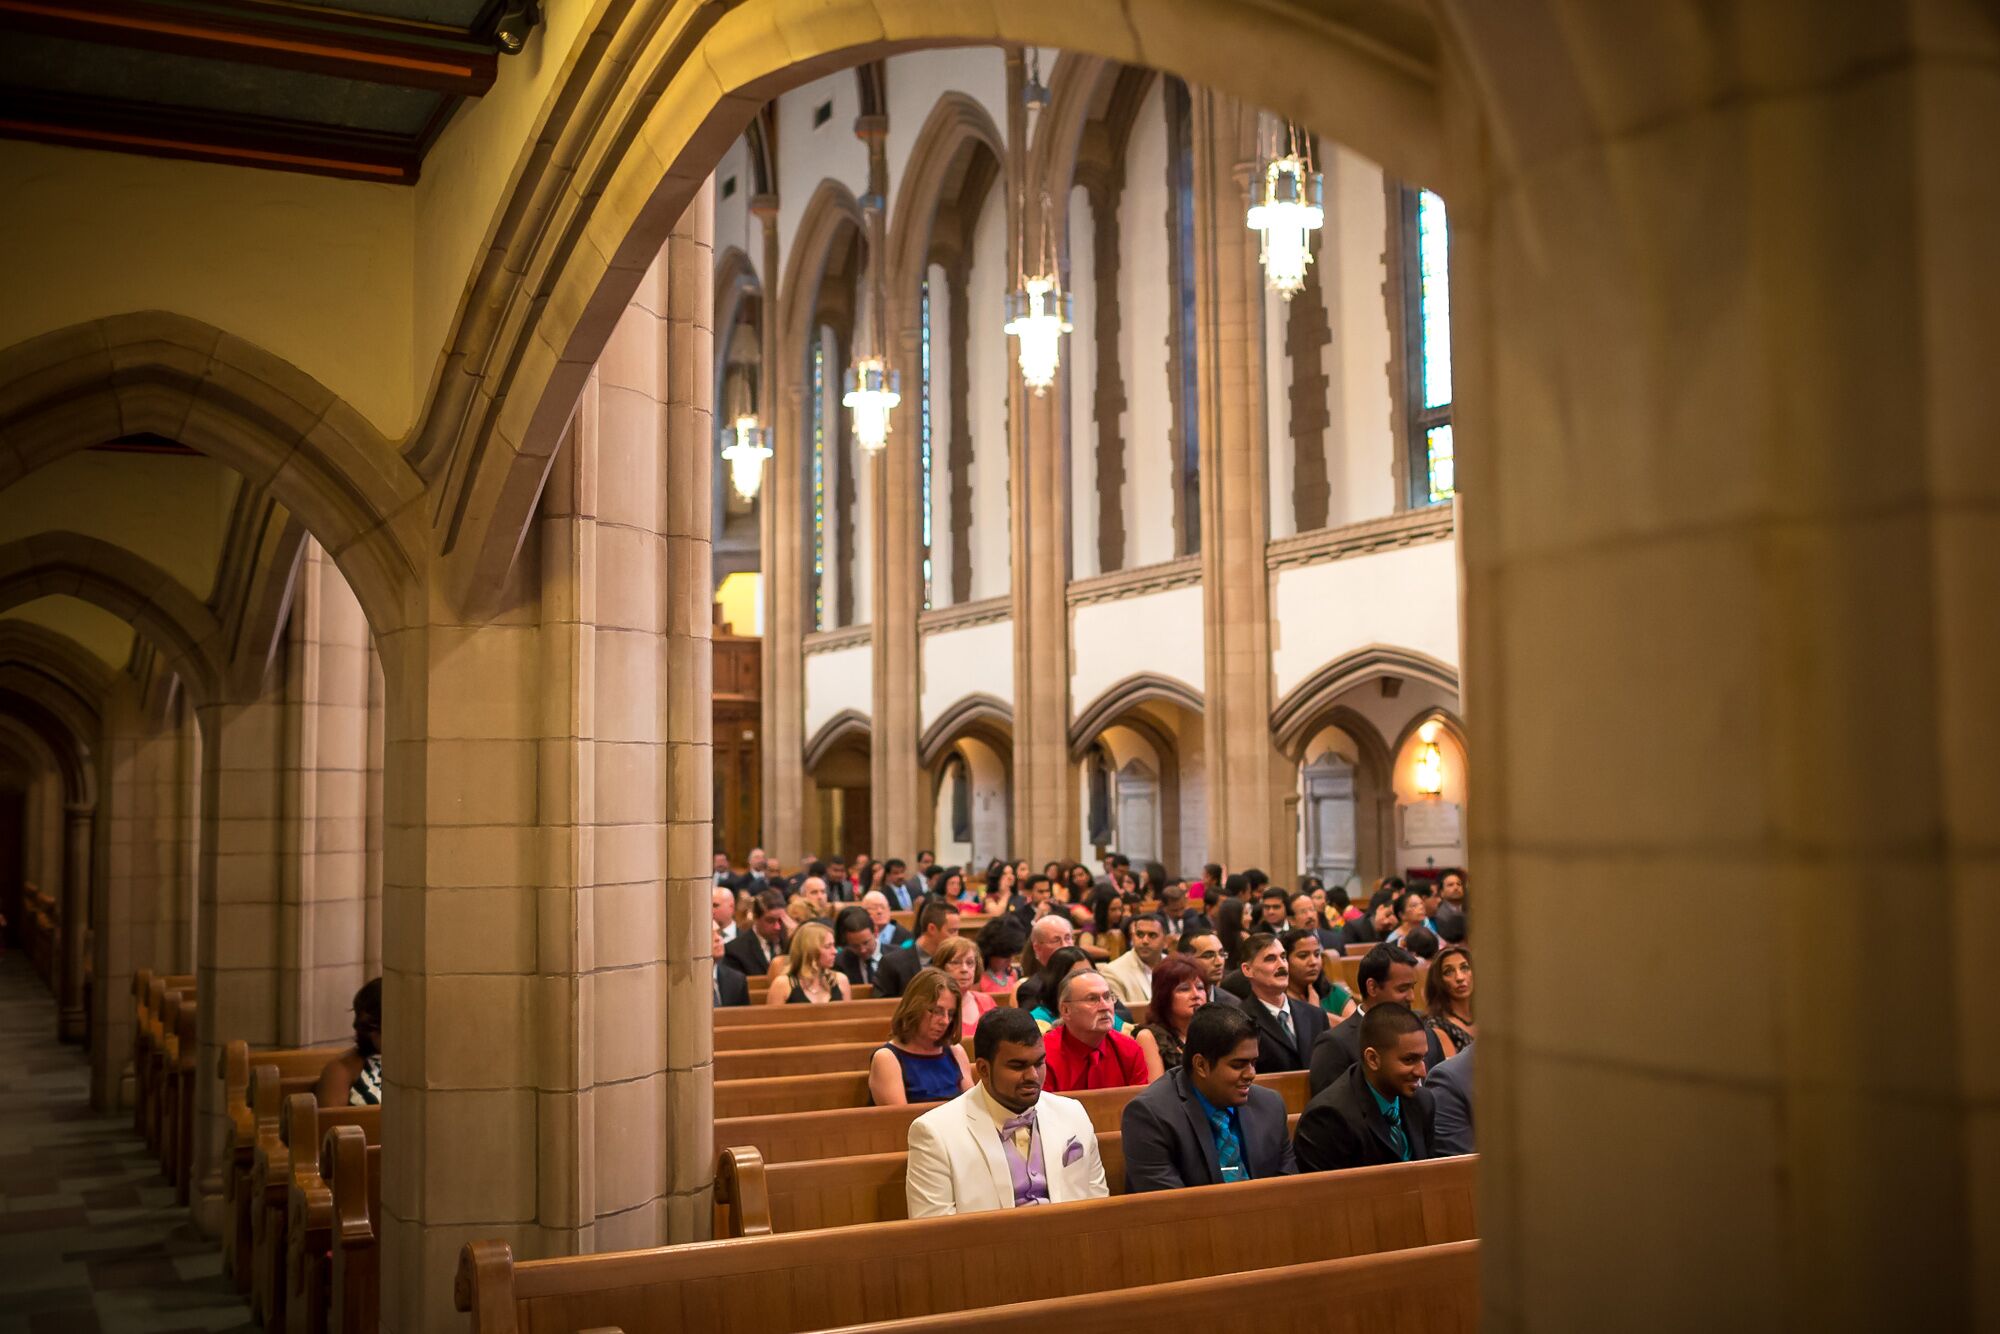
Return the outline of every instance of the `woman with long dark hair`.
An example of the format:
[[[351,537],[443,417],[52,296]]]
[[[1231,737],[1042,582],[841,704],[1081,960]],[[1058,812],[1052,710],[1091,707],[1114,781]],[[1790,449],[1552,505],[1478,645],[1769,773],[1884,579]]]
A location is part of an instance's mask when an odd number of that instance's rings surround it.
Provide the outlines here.
[[[1469,951],[1463,944],[1451,944],[1440,949],[1427,968],[1424,983],[1426,1010],[1425,1020],[1437,1036],[1441,1050],[1447,1059],[1476,1040],[1477,1027],[1473,1014],[1473,971]]]
[[[1225,954],[1226,968],[1235,969],[1240,961],[1237,956],[1242,942],[1249,929],[1247,920],[1249,903],[1240,897],[1230,896],[1222,899],[1211,914],[1219,938]]]
[[[1150,1080],[1182,1065],[1187,1029],[1194,1013],[1208,1002],[1208,991],[1200,971],[1186,955],[1170,954],[1155,967],[1152,978],[1152,998],[1145,1014],[1145,1022],[1133,1035],[1145,1058]]]

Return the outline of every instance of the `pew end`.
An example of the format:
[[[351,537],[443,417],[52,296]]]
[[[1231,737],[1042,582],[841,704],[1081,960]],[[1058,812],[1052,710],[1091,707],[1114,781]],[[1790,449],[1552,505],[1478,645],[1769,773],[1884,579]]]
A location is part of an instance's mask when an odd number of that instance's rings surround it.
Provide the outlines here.
[[[463,1247],[454,1280],[453,1294],[455,1310],[471,1315],[470,1334],[520,1334],[515,1296],[514,1261],[510,1245],[497,1239],[469,1242]]]
[[[738,1237],[769,1234],[772,1230],[764,1159],[755,1147],[740,1146],[725,1149],[721,1152],[715,1186],[715,1197],[718,1207],[725,1211],[724,1227],[720,1235]]]

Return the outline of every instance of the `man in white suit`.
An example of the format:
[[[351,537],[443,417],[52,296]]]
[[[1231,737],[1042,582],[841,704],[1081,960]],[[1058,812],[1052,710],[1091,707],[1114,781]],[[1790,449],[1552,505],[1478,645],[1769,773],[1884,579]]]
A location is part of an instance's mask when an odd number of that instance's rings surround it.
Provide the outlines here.
[[[906,1174],[908,1217],[917,1218],[1107,1197],[1108,1189],[1090,1116],[1076,1100],[1043,1090],[1046,1066],[1042,1034],[1026,1011],[1002,1007],[982,1016],[974,1035],[974,1086],[966,1093],[927,1112],[912,1123]]]

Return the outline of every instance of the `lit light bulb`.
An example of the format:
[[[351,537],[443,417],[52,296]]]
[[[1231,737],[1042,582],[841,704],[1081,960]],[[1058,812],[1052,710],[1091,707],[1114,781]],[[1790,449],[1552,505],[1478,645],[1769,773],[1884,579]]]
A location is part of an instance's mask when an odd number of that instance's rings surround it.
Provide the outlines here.
[[[1008,295],[1007,308],[1010,317],[1004,328],[1004,332],[1019,339],[1018,358],[1024,383],[1041,397],[1053,383],[1060,361],[1061,335],[1071,332],[1072,298],[1060,291],[1054,276],[1037,276],[1025,280],[1023,288]]]
[[[764,462],[774,452],[764,443],[765,433],[756,415],[746,414],[737,417],[732,425],[731,434],[724,438],[729,441],[721,450],[721,456],[729,465],[733,488],[746,503],[754,500],[760,490]]]
[[[1248,226],[1262,235],[1262,260],[1270,287],[1288,300],[1303,288],[1307,266],[1312,262],[1310,235],[1324,225],[1324,210],[1322,204],[1323,176],[1310,170],[1295,152],[1267,163],[1247,218]]]
[[[885,447],[891,412],[900,403],[899,376],[881,357],[870,356],[859,359],[845,375],[845,391],[842,402],[853,413],[853,425],[857,441],[869,452],[878,452]]]
[[[1419,730],[1420,746],[1417,753],[1414,774],[1414,783],[1419,793],[1426,796],[1440,796],[1444,785],[1444,777],[1441,751],[1436,741],[1439,725],[1436,720],[1429,720]]]

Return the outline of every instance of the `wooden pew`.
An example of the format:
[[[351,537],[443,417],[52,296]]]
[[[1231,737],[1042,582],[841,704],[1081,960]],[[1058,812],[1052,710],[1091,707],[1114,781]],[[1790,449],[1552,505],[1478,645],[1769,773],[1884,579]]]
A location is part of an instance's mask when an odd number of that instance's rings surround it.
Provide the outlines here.
[[[738,1010],[745,1009],[756,1011],[765,1004],[766,995],[773,980],[771,975],[747,978],[749,986],[750,1007],[731,1007]],[[870,983],[852,987],[850,1000],[876,999],[873,987]],[[838,1005],[843,1002],[828,1002],[827,1004]]]
[[[260,1133],[254,1152],[250,1195],[252,1222],[251,1306],[253,1316],[272,1334],[283,1330],[287,1250],[286,1229],[290,1187],[294,1170],[318,1174],[313,1148],[324,1131],[338,1124],[374,1125],[379,1139],[379,1106],[319,1109],[310,1093],[294,1093],[287,1098],[276,1128]],[[290,1140],[298,1135],[302,1151],[294,1157]]]
[[[714,1033],[714,1050],[719,1053],[872,1041],[876,1046],[887,1040],[891,1018],[898,1001],[894,999],[885,1002],[848,1002],[846,1007],[888,1005],[887,1012],[852,1015],[835,1014],[826,1018],[789,1022],[794,1014],[835,1009],[835,1005],[768,1007],[766,1024],[717,1026]]]
[[[144,1062],[148,1019],[148,998],[154,974],[150,968],[140,968],[134,973],[132,981],[133,1027],[131,1042],[131,1057],[133,1072],[133,1100],[132,1113],[134,1133],[143,1134],[144,1119],[142,1066]]]
[[[361,1132],[364,1144],[379,1143],[379,1107],[320,1109],[310,1093],[292,1095],[286,1102],[284,1137],[292,1167],[286,1198],[284,1249],[284,1327],[288,1334],[327,1334],[332,1300],[332,1248],[335,1217],[327,1145],[336,1129]],[[355,1112],[376,1113],[359,1117],[340,1115]]]
[[[823,1111],[727,1117],[718,1109],[713,1142],[722,1147],[754,1147],[768,1164],[900,1151],[906,1149],[909,1123],[935,1103],[886,1107],[854,1106]],[[1099,1134],[1118,1130],[1125,1103],[1141,1090],[1138,1086],[1069,1094],[1083,1104]],[[1290,1113],[1302,1112],[1310,1096],[1307,1071],[1260,1075],[1257,1082],[1281,1094]]]
[[[190,1203],[193,1180],[193,1146],[197,1087],[198,1005],[192,991],[178,992],[168,1004],[174,1030],[166,1039],[165,1086],[162,1091],[163,1109],[163,1169],[176,1188],[176,1203],[183,1205]]]
[[[165,1014],[168,998],[184,992],[192,996],[195,983],[192,975],[153,975],[149,982],[134,1063],[135,1081],[135,1127],[156,1157],[160,1155],[160,1097],[165,1077],[165,1040],[169,1030]]]
[[[1208,1278],[1179,1280],[1077,1296],[982,1307],[976,1325],[981,1334],[1041,1334],[1053,1328],[1068,1334],[1104,1334],[1150,1326],[1170,1311],[1175,1324],[1191,1329],[1242,1328],[1245,1311],[1256,1311],[1254,1327],[1261,1334],[1475,1334],[1480,1327],[1478,1241],[1467,1240],[1248,1271],[1220,1284]],[[966,1328],[965,1315],[954,1312],[843,1327],[825,1334],[958,1334]]]
[[[321,1147],[321,1173],[331,1186],[333,1214],[330,1281],[331,1309],[327,1327],[335,1334],[376,1334],[379,1327],[380,1290],[379,1239],[381,1227],[381,1146],[368,1143],[364,1129],[354,1126],[335,1126],[328,1132]]]
[[[782,1233],[609,1254],[515,1263],[505,1242],[475,1241],[462,1250],[454,1294],[458,1310],[471,1313],[471,1334],[561,1334],[607,1325],[642,1331],[700,1330],[705,1334],[784,1334],[878,1321],[957,1314],[955,1328],[987,1329],[987,1308],[1001,1294],[1023,1302],[1062,1302],[1065,1310],[1086,1293],[1104,1292],[1126,1307],[1125,1322],[1158,1320],[1169,1307],[1134,1305],[1130,1289],[1474,1238],[1474,1159],[1456,1158],[1058,1204],[1036,1209],[867,1224],[842,1230],[833,1246],[827,1232]],[[1333,1289],[1313,1288],[1290,1295],[1322,1318],[1341,1302]],[[1282,1220],[1282,1226],[1245,1226],[1255,1218]],[[1422,1288],[1403,1295],[1411,1307],[1422,1302]]]
[[[823,1074],[860,1072],[864,1076],[861,1102],[866,1103],[865,1075],[874,1052],[882,1045],[886,1034],[871,1041],[715,1052],[713,1076],[719,1090],[725,1085],[765,1079],[803,1077]]]
[[[717,1237],[734,1237],[841,1227],[906,1218],[906,1151],[767,1165],[754,1148],[729,1148],[722,1151],[715,1188]],[[1098,1147],[1111,1195],[1124,1195],[1125,1177],[1121,1130],[1099,1132]],[[1288,1126],[1296,1127],[1297,1112],[1288,1117]]]
[[[866,1019],[876,1020],[884,1033],[900,999],[891,997],[878,999],[860,999],[816,1005],[768,1007],[761,1005],[721,1008],[713,1012],[714,1026],[718,1036],[726,1030],[742,1027],[763,1027],[778,1023],[801,1026]]]
[[[267,1130],[276,1137],[284,1099],[292,1093],[310,1092],[327,1063],[341,1050],[334,1047],[271,1051],[251,1054],[247,1044],[238,1038],[225,1044],[220,1059],[230,1137],[223,1162],[225,1216],[222,1233],[225,1267],[240,1289],[247,1292],[250,1282],[251,1246],[250,1182],[258,1134]]]

